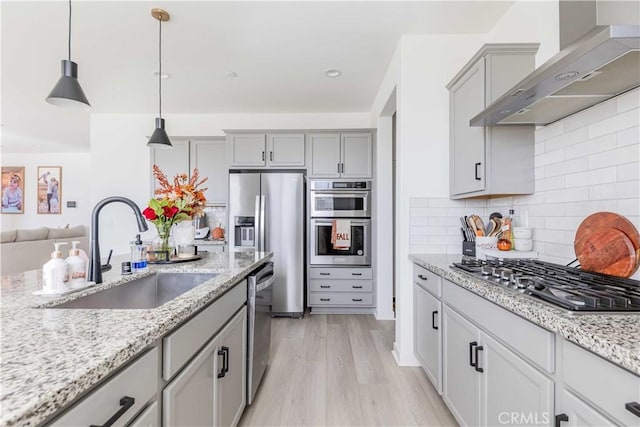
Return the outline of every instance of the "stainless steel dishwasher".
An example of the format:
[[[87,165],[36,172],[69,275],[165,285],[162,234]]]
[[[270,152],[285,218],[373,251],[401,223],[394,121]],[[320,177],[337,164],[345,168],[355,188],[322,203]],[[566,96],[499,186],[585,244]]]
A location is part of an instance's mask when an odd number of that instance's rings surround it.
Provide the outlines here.
[[[268,262],[259,270],[248,276],[248,295],[247,299],[248,311],[248,347],[247,356],[248,360],[247,389],[247,404],[250,405],[253,401],[269,361],[272,307],[272,291],[274,280],[274,273],[273,262]]]

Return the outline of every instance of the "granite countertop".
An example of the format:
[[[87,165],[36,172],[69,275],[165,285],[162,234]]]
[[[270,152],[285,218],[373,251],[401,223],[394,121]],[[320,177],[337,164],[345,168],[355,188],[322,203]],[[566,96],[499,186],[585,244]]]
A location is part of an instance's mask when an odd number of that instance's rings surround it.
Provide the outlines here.
[[[0,426],[33,426],[40,423],[72,401],[186,319],[192,314],[221,295],[243,277],[273,256],[271,252],[224,252],[205,254],[202,260],[181,264],[151,266],[148,272],[122,277],[118,268],[103,274],[103,283],[63,297],[36,296],[31,293],[42,288],[41,269],[2,277],[0,304]],[[217,272],[218,276],[154,309],[55,309],[46,307],[107,288],[113,287],[142,276],[158,271],[180,271]]]
[[[571,341],[640,376],[640,314],[573,314],[526,296],[515,290],[498,287],[451,268],[451,263],[460,261],[461,255],[410,254],[409,260],[478,295],[526,319]]]
[[[223,240],[205,239],[197,239],[195,240],[195,244],[196,246],[209,245],[225,245],[227,244],[226,240],[222,239]]]

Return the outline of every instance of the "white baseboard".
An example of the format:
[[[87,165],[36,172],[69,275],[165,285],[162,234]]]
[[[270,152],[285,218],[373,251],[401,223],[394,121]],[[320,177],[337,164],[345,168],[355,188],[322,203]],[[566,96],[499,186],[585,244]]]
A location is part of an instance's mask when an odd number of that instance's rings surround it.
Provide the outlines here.
[[[376,312],[375,315],[376,320],[395,320],[395,316],[393,311],[389,312],[384,312],[386,313]]]
[[[395,341],[393,346],[392,354],[398,366],[421,366],[420,363],[414,354],[401,354],[398,349]]]

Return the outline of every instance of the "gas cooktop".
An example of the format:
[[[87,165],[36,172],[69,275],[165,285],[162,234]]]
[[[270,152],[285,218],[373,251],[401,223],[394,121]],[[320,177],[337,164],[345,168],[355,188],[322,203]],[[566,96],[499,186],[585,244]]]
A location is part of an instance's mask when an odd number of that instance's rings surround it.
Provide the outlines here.
[[[495,260],[480,260],[472,258],[465,258],[459,263],[453,263],[453,267],[495,285],[520,291],[522,293],[574,312],[640,312],[640,281],[593,273],[583,271],[577,268],[559,265],[537,260],[523,259]]]

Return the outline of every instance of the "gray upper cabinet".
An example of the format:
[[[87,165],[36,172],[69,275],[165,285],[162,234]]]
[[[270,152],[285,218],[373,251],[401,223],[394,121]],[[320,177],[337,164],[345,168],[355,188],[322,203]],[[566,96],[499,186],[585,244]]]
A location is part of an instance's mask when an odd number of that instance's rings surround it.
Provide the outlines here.
[[[190,152],[191,168],[198,168],[201,177],[206,177],[209,179],[202,185],[208,189],[205,193],[208,204],[213,204],[217,205],[226,204],[228,188],[228,168],[226,162],[226,142],[223,140],[218,140],[204,141],[191,141]]]
[[[307,135],[310,154],[309,171],[309,176],[319,178],[368,178],[372,177],[372,135],[368,133],[315,133]]]
[[[239,134],[229,133],[228,139],[230,154],[230,163],[232,167],[279,167],[296,168],[305,166],[305,153],[304,134],[298,133],[284,133],[245,133]]]
[[[447,86],[450,93],[450,194],[453,199],[494,195],[529,194],[534,193],[534,126],[471,127],[469,123],[471,119],[517,83],[534,69],[538,44],[487,44],[471,59]]]
[[[151,152],[151,165],[156,164],[168,178],[170,181],[176,174],[183,173],[189,173],[190,171],[189,157],[190,151],[188,140],[172,140],[173,148],[167,149],[154,148],[150,150]],[[153,176],[152,171],[150,171],[151,175],[151,191],[152,196],[157,186],[157,183]]]

